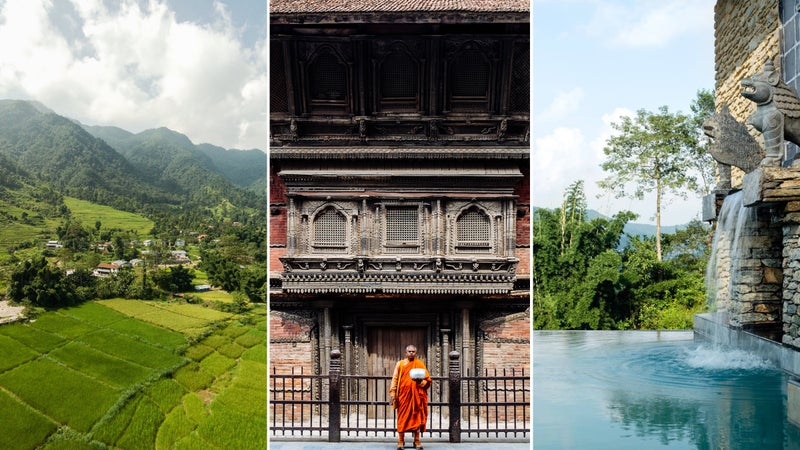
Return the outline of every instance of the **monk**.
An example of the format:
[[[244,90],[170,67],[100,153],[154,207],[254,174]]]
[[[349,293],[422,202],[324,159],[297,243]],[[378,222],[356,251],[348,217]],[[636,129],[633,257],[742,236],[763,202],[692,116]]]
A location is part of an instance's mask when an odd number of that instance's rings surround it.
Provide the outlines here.
[[[428,414],[428,398],[427,391],[430,387],[431,378],[424,363],[416,357],[417,349],[414,345],[407,345],[406,350],[406,359],[400,360],[396,365],[390,389],[390,402],[397,411],[397,424],[398,438],[397,449],[401,450],[404,446],[404,434],[408,431],[413,432],[415,449],[423,449],[420,439],[421,432],[425,432]],[[411,369],[424,369],[424,378],[413,380],[410,375]]]

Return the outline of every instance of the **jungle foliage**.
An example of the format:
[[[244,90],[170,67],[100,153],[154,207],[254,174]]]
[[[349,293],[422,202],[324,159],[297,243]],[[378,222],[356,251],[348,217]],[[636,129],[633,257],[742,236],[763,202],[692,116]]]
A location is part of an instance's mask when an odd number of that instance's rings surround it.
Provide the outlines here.
[[[674,234],[665,235],[663,244],[664,256],[660,262],[657,255],[655,236],[628,236],[628,244],[623,249],[620,244],[625,224],[637,217],[632,212],[621,212],[610,218],[599,217],[588,220],[582,180],[568,187],[561,209],[536,209],[533,224],[534,328],[540,329],[691,329],[693,315],[701,310],[705,303],[704,272],[709,250],[709,228],[696,220]]]

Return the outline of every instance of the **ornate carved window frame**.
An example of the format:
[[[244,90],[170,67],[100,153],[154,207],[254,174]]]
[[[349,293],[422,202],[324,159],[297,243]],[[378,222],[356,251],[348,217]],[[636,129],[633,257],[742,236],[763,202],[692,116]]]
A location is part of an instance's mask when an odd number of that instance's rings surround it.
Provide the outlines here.
[[[445,113],[471,113],[488,114],[493,113],[493,87],[496,81],[496,73],[497,68],[492,53],[492,46],[499,43],[495,41],[485,42],[473,40],[462,42],[449,42],[448,55],[445,62],[445,88],[446,94]],[[486,65],[486,95],[458,95],[454,92],[455,82],[454,78],[456,73],[467,74],[472,72],[459,66],[458,59],[467,52],[474,53],[481,58]],[[480,103],[480,107],[474,106]]]
[[[304,76],[306,80],[304,84],[306,101],[306,108],[309,113],[314,115],[343,113],[347,114],[351,113],[351,105],[353,96],[352,87],[352,81],[353,77],[352,66],[334,45],[325,43],[306,43],[313,47],[313,51],[308,57],[307,61],[303,64],[304,70]],[[333,99],[315,98],[312,93],[314,72],[317,70],[316,64],[320,58],[326,56],[333,57],[341,68],[344,78],[344,91],[341,99]]]
[[[425,216],[422,202],[383,202],[381,206],[381,249],[383,254],[419,255],[425,252],[424,244],[425,228]],[[415,221],[410,228],[402,228],[392,229],[395,225],[403,227],[402,221],[413,217]]]
[[[454,249],[457,254],[469,254],[490,255],[494,253],[493,240],[492,219],[490,214],[483,208],[476,204],[472,204],[463,209],[456,215],[453,233],[455,242]],[[469,214],[476,214],[485,220],[485,230],[476,229],[476,227],[484,224],[472,224],[472,230],[463,230],[463,231],[483,234],[485,231],[485,239],[474,239],[466,240],[462,239],[462,225],[465,225],[465,217]]]
[[[424,62],[409,47],[409,43],[402,41],[394,41],[389,43],[377,41],[376,46],[378,54],[373,62],[373,95],[375,100],[374,111],[382,113],[419,113],[422,108],[422,89],[424,77]],[[396,55],[400,55],[406,58],[414,66],[413,75],[416,80],[416,86],[413,87],[414,95],[405,97],[392,97],[384,96],[384,66],[389,58]]]
[[[313,212],[309,214],[308,240],[310,253],[315,254],[351,254],[352,229],[351,224],[352,218],[346,209],[339,205],[331,203],[324,203],[316,208]],[[317,223],[323,214],[327,214],[331,211],[341,216],[344,227],[342,243],[325,242],[317,240]]]

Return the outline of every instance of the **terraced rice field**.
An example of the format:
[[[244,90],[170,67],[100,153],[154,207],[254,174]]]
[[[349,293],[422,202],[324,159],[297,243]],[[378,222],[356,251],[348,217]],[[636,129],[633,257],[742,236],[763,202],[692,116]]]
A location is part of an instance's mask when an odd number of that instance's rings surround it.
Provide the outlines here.
[[[94,449],[113,448],[130,449],[213,448],[263,449],[266,445],[266,308],[236,317],[200,306],[128,300],[111,300],[87,303],[80,306],[46,313],[33,323],[0,326],[0,425],[0,449]]]

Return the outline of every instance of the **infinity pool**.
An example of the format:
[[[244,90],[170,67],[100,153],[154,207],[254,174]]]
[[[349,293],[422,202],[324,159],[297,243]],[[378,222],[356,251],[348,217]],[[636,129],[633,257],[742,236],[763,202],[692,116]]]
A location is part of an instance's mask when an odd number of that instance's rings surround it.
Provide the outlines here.
[[[800,429],[786,422],[785,388],[787,376],[767,362],[743,351],[714,349],[708,344],[695,342],[691,331],[670,332],[536,331],[534,335],[534,446],[535,450],[562,449],[649,449],[667,447],[671,449],[740,449],[745,450],[800,449]]]

